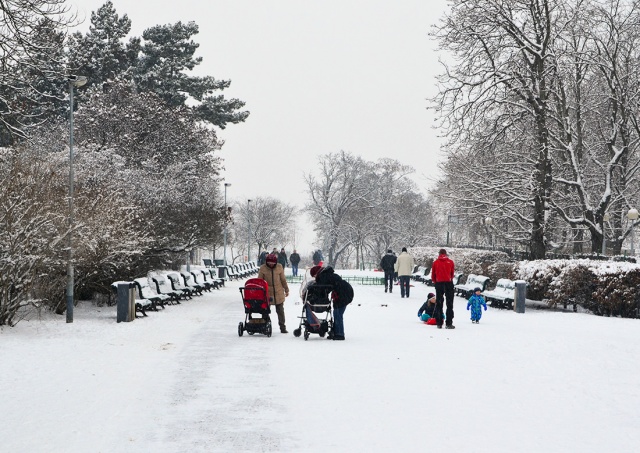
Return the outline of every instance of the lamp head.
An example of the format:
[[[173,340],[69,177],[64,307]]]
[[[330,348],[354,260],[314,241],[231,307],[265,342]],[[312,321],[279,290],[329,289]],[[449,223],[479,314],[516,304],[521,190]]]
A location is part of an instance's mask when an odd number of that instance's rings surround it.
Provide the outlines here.
[[[76,87],[80,87],[86,84],[88,80],[86,76],[68,75],[68,80],[70,84]]]

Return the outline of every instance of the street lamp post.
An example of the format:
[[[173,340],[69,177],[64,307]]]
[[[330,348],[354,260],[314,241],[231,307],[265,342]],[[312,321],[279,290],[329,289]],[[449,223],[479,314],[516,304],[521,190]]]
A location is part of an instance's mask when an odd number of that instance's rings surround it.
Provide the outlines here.
[[[247,203],[247,209],[248,231],[248,236],[247,238],[248,242],[247,257],[247,261],[251,260],[250,248],[251,240],[251,217],[250,204],[252,200],[248,198]]]
[[[73,323],[74,277],[73,254],[73,235],[72,231],[74,220],[74,153],[73,149],[74,139],[74,88],[83,86],[87,83],[87,78],[83,76],[68,76],[69,88],[69,100],[70,104],[69,125],[69,176],[68,199],[69,212],[68,213],[68,226],[69,230],[68,237],[68,251],[67,274],[66,299],[66,323]]]
[[[491,228],[493,221],[494,220],[490,217],[486,217],[485,222],[489,230],[489,233],[490,245],[493,249],[494,246],[493,241],[492,231]]]
[[[603,236],[602,243],[602,255],[605,256],[606,254],[606,223],[610,221],[610,217],[609,213],[605,213],[603,216],[603,225],[602,232]]]
[[[224,183],[224,232],[223,236],[224,240],[223,257],[223,263],[226,267],[227,263],[226,251],[227,243],[227,222],[228,218],[227,205],[227,188],[231,186],[231,183]]]
[[[631,255],[635,255],[634,242],[634,225],[639,216],[639,214],[638,210],[634,208],[630,208],[627,214],[627,218],[632,221],[631,228]]]

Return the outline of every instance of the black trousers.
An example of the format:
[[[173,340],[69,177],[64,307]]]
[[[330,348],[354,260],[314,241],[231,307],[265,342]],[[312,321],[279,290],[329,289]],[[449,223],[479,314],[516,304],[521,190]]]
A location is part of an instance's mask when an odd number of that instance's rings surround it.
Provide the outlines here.
[[[442,325],[443,321],[442,318],[444,298],[446,298],[446,325],[452,325],[454,316],[453,304],[454,296],[454,287],[453,282],[435,282],[436,300],[435,317],[438,325]]]
[[[389,288],[390,291],[392,291],[394,280],[394,272],[385,270],[384,272],[385,284],[385,289]]]

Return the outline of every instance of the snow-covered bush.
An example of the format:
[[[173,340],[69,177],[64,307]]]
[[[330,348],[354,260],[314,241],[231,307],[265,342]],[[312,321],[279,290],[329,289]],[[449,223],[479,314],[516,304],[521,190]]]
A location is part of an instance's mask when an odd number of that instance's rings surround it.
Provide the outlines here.
[[[554,260],[524,261],[517,264],[514,273],[516,278],[524,280],[528,282],[527,298],[537,300],[546,299],[551,307],[575,302],[597,315],[632,317],[638,317],[640,277],[640,265],[624,262],[598,261],[583,259],[581,260]]]

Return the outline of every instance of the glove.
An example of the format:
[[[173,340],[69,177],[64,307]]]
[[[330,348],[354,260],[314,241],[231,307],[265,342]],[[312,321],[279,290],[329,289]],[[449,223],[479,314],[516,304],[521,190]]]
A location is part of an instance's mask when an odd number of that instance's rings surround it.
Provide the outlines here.
[[[485,304],[484,309],[485,312],[487,310],[487,306]]]
[[[470,306],[468,304],[466,308],[468,310],[470,310]]]

